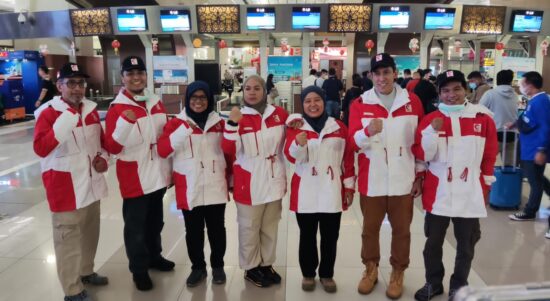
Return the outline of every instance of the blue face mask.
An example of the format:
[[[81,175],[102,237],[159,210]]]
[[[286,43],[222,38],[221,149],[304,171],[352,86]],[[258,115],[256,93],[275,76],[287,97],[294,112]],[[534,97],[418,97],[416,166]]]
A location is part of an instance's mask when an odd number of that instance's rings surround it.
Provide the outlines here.
[[[473,82],[470,82],[469,85],[470,89],[475,90],[477,88],[477,84]]]
[[[464,104],[456,105],[448,105],[442,102],[438,105],[439,110],[446,113],[460,112],[460,111],[464,110],[465,106]]]

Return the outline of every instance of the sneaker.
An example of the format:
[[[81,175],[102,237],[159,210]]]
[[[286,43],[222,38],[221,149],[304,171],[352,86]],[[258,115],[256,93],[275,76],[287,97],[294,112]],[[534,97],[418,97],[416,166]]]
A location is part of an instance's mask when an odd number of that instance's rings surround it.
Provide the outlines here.
[[[425,285],[416,292],[414,296],[415,300],[422,301],[427,301],[438,295],[442,295],[444,290],[442,285],[439,285],[435,286],[429,283],[426,283]]]
[[[456,294],[458,290],[459,289],[451,289],[449,290],[448,301],[453,301]]]
[[[93,301],[93,299],[87,294],[86,290],[83,290],[82,292],[76,295],[68,296],[66,296],[64,297],[64,301]]]
[[[219,268],[213,268],[212,271],[212,275],[213,277],[212,282],[215,284],[224,284],[226,281],[226,275],[223,267]]]
[[[96,273],[92,273],[92,274],[85,276],[81,276],[81,280],[83,284],[89,284],[97,286],[101,286],[109,284],[108,283],[108,278],[104,276],[101,276]]]
[[[266,277],[260,268],[261,267],[258,267],[245,271],[245,275],[244,278],[259,287],[269,287],[272,283],[270,279],[271,278]]]
[[[276,284],[280,284],[282,279],[281,280],[281,276],[274,270],[272,266],[264,266],[266,267],[261,267],[261,269],[264,274],[267,278],[271,280],[272,283]]]
[[[386,296],[391,299],[396,299],[400,298],[403,292],[403,288],[404,272],[403,270],[392,270],[390,277],[390,282],[387,288],[386,292]]]
[[[194,287],[196,286],[205,279],[207,275],[207,271],[204,269],[195,269],[193,270],[192,270],[186,281],[187,288],[188,287]]]
[[[152,289],[153,288],[153,284],[151,279],[148,273],[146,272],[147,273],[139,274],[133,274],[133,280],[137,289],[141,291],[148,291]]]
[[[302,290],[307,291],[312,291],[315,289],[316,285],[315,278],[313,277],[304,277],[302,281]]]
[[[159,257],[158,259],[152,262],[151,261],[150,268],[152,269],[156,269],[156,270],[165,272],[174,270],[175,264],[175,263],[166,259],[162,257]]]
[[[531,215],[521,211],[514,214],[509,215],[509,217],[511,220],[518,221],[528,221],[535,220],[535,214]]]
[[[361,294],[367,294],[371,293],[375,286],[377,282],[378,271],[378,267],[376,263],[374,262],[368,262],[366,265],[366,269],[363,273],[362,279],[360,281],[358,287],[358,292]]]
[[[327,293],[335,293],[337,290],[337,286],[333,278],[320,278],[320,281],[324,289]]]

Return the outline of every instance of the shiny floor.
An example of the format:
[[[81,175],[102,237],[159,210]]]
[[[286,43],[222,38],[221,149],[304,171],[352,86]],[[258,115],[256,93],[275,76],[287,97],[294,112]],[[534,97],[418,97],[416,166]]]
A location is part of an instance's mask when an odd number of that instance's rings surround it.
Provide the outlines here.
[[[375,291],[368,297],[359,295],[356,289],[363,270],[360,258],[362,219],[357,197],[351,209],[343,214],[335,272],[338,291],[335,295],[325,293],[318,282],[316,291],[308,293],[301,290],[301,274],[298,262],[298,228],[294,215],[285,209],[279,225],[279,240],[275,267],[283,277],[282,284],[263,289],[255,287],[243,279],[243,272],[238,266],[236,211],[233,203],[228,204],[226,214],[228,244],[225,259],[228,278],[226,285],[212,285],[210,275],[202,285],[192,288],[185,287],[185,280],[190,270],[190,263],[187,255],[184,236],[185,231],[181,213],[175,207],[173,188],[169,190],[164,200],[165,226],[163,233],[164,255],[177,263],[174,273],[152,273],[155,289],[147,293],[135,290],[128,270],[122,234],[121,200],[113,167],[107,175],[111,197],[102,200],[101,233],[96,261],[96,271],[109,277],[110,285],[99,289],[88,288],[95,300],[258,300],[303,300],[314,297],[316,301],[327,300],[386,300],[385,293],[391,269],[389,262],[389,248],[391,229],[386,220],[382,228],[380,275]],[[63,295],[56,274],[50,216],[41,180],[39,162],[32,149],[33,121],[0,128],[0,300],[20,301],[49,300],[63,300]],[[545,238],[548,210],[542,210],[536,222],[512,222],[507,217],[508,212],[497,212],[489,209],[489,217],[482,220],[482,238],[478,245],[469,280],[472,286],[496,285],[546,281],[550,280],[550,239]],[[405,275],[405,291],[402,300],[413,300],[414,292],[424,284],[422,249],[425,239],[423,233],[423,212],[417,199],[412,227],[411,264]],[[444,282],[447,288],[449,276],[454,263],[455,245],[451,228],[444,249],[444,258],[447,274]],[[541,207],[546,208],[550,203],[546,195]],[[446,300],[446,294],[433,300]],[[529,189],[525,185],[524,198]],[[283,207],[288,208],[288,199]]]

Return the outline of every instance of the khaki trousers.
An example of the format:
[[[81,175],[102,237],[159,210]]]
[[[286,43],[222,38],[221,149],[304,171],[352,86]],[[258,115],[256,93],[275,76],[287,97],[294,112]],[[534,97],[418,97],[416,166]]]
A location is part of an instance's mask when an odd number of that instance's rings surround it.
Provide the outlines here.
[[[365,265],[369,262],[374,262],[378,264],[380,260],[380,244],[379,239],[380,229],[385,216],[387,213],[392,230],[391,250],[390,263],[395,270],[405,270],[409,264],[410,244],[411,240],[410,225],[412,221],[413,211],[413,199],[412,195],[394,196],[368,197],[361,194],[360,205],[363,216],[362,247],[361,253],[362,261]]]
[[[271,266],[275,261],[278,230],[278,223],[281,218],[282,202],[280,200],[268,203],[250,206],[236,203],[237,209],[237,218],[239,235],[239,264],[242,269],[247,270],[260,266]]]
[[[67,212],[52,212],[53,237],[58,275],[60,281],[65,295],[70,296],[78,294],[85,289],[79,277],[94,273],[94,260],[98,244],[100,224],[100,202],[98,201],[86,207]]]

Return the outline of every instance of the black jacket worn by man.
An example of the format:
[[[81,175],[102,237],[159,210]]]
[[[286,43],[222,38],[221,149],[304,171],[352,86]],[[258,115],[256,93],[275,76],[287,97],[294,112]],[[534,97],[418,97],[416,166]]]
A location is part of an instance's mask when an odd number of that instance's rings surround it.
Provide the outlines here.
[[[327,97],[327,101],[335,101],[340,102],[340,93],[344,88],[342,82],[334,76],[329,76],[329,78],[328,79],[324,81],[322,88],[325,92]]]

